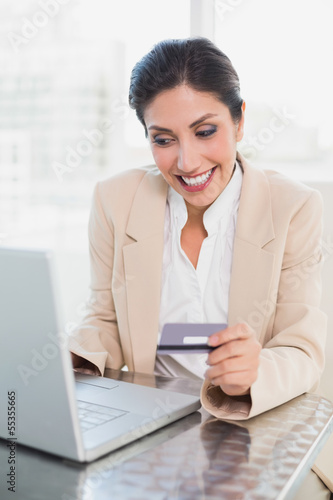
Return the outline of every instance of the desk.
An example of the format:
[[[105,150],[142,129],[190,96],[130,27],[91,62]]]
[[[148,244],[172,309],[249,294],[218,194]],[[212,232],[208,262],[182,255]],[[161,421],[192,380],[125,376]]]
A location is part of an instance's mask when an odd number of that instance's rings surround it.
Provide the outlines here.
[[[177,500],[249,499],[253,500],[288,499],[292,498],[333,429],[333,405],[325,399],[313,394],[306,394],[250,420],[235,424],[217,420],[202,409],[156,432],[122,448],[90,464],[78,464],[17,445],[17,490],[15,494],[8,492],[3,475],[0,484],[0,498],[20,500]],[[191,380],[174,379],[107,370],[106,376],[144,385],[161,387],[197,395],[201,384]],[[0,470],[2,474],[7,468],[8,452],[5,441],[0,441]]]

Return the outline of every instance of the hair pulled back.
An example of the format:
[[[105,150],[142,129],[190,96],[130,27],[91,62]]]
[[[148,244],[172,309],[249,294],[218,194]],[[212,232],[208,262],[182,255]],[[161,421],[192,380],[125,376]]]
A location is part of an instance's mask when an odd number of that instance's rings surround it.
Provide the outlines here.
[[[238,76],[229,58],[207,38],[196,37],[183,39],[170,39],[159,42],[134,66],[131,75],[129,94],[129,103],[131,108],[135,110],[138,118],[145,128],[147,134],[144,118],[144,112],[147,107],[159,93],[172,89],[184,83],[194,90],[210,93],[227,106],[234,122],[238,123],[242,115],[242,106],[243,100],[240,95],[240,86]]]

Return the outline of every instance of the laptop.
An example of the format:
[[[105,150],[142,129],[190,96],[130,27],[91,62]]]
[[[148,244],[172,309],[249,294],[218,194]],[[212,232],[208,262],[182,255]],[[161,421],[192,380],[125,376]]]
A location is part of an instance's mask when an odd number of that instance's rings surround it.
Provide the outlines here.
[[[18,443],[79,462],[89,462],[144,436],[199,409],[200,405],[199,396],[193,396],[101,377],[74,373],[61,320],[54,267],[54,256],[50,250],[19,249],[0,247],[0,319],[1,323],[0,338],[1,342],[0,353],[0,437],[6,440],[12,448]]]

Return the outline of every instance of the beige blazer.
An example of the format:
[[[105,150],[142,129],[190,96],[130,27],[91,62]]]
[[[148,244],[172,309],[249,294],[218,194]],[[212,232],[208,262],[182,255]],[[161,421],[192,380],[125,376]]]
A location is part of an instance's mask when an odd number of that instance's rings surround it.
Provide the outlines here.
[[[228,419],[247,419],[283,403],[305,392],[316,390],[323,367],[327,317],[320,311],[321,234],[322,202],[318,192],[286,178],[279,173],[254,169],[238,154],[244,173],[235,238],[229,301],[228,325],[244,321],[253,327],[263,347],[258,377],[251,389],[251,398],[232,398],[207,382],[203,383],[201,397],[203,406],[216,417]],[[155,166],[125,172],[96,184],[89,226],[91,270],[91,295],[87,317],[70,339],[70,349],[96,365],[103,375],[105,367],[118,369],[126,364],[131,371],[153,373],[155,362],[160,301],[165,209],[168,185]]]

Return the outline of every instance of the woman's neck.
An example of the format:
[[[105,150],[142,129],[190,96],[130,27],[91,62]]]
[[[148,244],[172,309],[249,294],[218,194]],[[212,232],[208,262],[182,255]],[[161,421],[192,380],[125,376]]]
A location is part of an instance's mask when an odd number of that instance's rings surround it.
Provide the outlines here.
[[[203,217],[205,212],[209,206],[195,206],[190,204],[185,200],[188,216],[188,220],[191,224],[198,225],[203,225]]]

